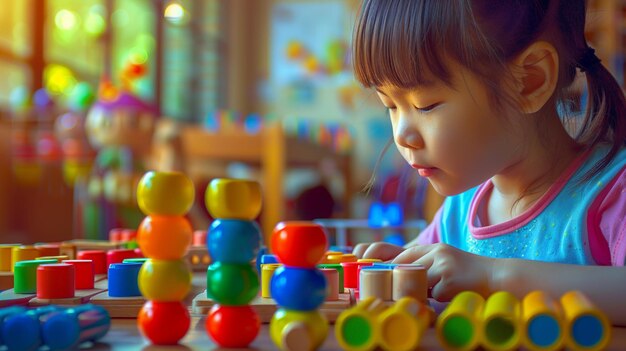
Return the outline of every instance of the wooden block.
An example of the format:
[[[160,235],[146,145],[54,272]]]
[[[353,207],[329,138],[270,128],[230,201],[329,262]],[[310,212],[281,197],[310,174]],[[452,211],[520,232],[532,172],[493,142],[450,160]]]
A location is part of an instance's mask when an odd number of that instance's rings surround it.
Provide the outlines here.
[[[0,272],[0,291],[11,289],[14,287],[14,277],[12,272]]]
[[[111,318],[136,318],[141,308],[146,301],[146,300],[143,296],[133,297],[112,297],[108,295],[108,290],[90,298],[90,302],[101,306],[109,312]]]
[[[76,259],[76,246],[73,244],[69,242],[65,242],[60,244],[60,255],[64,255],[69,257],[70,260]]]
[[[52,305],[50,304],[65,306],[73,306],[89,302],[92,297],[99,294],[103,292],[103,289],[87,289],[83,290],[76,290],[74,298],[54,299],[41,299],[36,297],[29,301],[29,306],[35,306]]]
[[[62,243],[65,244],[71,244],[75,246],[75,251],[90,250],[101,250],[105,251],[122,248],[125,245],[121,243],[113,243],[108,241],[92,240],[81,240],[75,239],[77,240],[72,240]]]
[[[36,297],[36,294],[16,294],[13,289],[11,289],[0,292],[0,307],[6,307],[14,305],[27,305],[32,298]]]
[[[354,305],[354,295],[349,293],[347,294],[339,294],[339,299],[335,301],[325,301],[319,308],[320,312],[332,323],[337,319],[340,313]],[[255,310],[259,316],[262,323],[269,323],[278,307],[274,299],[258,296],[249,303]],[[216,302],[206,297],[206,290],[196,296],[193,300],[192,307],[192,312],[205,315]]]

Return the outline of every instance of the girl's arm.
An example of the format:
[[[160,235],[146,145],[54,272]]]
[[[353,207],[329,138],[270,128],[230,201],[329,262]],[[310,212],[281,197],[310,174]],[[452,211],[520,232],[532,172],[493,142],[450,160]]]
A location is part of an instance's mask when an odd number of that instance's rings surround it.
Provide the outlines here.
[[[626,305],[623,300],[626,293],[626,267],[588,266],[531,261],[519,259],[497,259],[493,265],[490,291],[505,290],[510,291],[520,298],[534,290],[544,290],[556,299],[568,291],[575,290],[581,291],[595,303],[597,307],[605,313],[614,325],[626,326]]]
[[[626,267],[598,266],[587,266],[514,259],[501,259],[475,255],[445,244],[412,246],[396,256],[392,263],[414,263],[421,264],[427,268],[428,285],[432,290],[432,297],[440,301],[449,301],[460,292],[468,290],[475,291],[486,298],[496,291],[504,290],[513,293],[520,299],[533,290],[542,290],[557,300],[567,291],[579,290],[589,297],[609,318],[614,325],[626,326],[626,305],[623,300],[626,293]]]

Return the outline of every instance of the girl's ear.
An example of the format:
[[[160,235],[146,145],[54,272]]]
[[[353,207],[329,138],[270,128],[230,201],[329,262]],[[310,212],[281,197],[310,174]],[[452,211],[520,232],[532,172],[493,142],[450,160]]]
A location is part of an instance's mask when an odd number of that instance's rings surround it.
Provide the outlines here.
[[[532,44],[516,57],[510,63],[514,81],[514,89],[513,93],[516,101],[518,101],[522,112],[529,114],[538,112],[551,98],[557,85],[559,69],[559,59],[557,51],[552,44],[544,41],[537,41]]]

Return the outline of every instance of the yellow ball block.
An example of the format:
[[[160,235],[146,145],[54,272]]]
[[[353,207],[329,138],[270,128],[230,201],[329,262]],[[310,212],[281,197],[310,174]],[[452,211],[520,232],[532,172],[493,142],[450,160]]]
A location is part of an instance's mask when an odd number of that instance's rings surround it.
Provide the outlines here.
[[[192,181],[185,175],[179,172],[156,172],[152,171],[146,173],[139,182],[137,190],[137,201],[140,208],[146,215],[158,215],[181,216],[187,213],[193,205],[195,193]]]
[[[205,193],[205,204],[207,209],[213,218],[233,219],[252,220],[256,218],[260,212],[262,203],[261,190],[258,182],[246,180],[224,179],[214,179],[208,186]]]
[[[146,299],[156,301],[179,301],[184,300],[191,288],[191,273],[185,262],[181,260],[162,260],[148,259],[142,266],[139,273],[138,282],[139,288],[142,294]]]
[[[270,323],[270,334],[273,341],[281,350],[315,350],[319,348],[326,339],[328,331],[328,323],[325,317],[317,310],[304,312],[284,309],[281,308],[276,311]]]

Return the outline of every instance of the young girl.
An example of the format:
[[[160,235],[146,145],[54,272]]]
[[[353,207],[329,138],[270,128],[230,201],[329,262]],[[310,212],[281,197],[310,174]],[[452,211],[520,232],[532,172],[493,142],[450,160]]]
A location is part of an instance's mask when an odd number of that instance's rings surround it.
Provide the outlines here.
[[[379,258],[399,263],[416,262],[426,266],[433,298],[446,301],[462,290],[474,290],[486,296],[497,290],[508,290],[521,297],[534,289],[544,290],[557,297],[569,290],[581,290],[603,309],[616,325],[626,325],[626,305],[622,302],[626,287],[626,154],[626,105],[623,93],[613,77],[602,65],[584,38],[585,4],[583,0],[536,0],[502,1],[480,0],[365,0],[355,26],[353,55],[356,78],[367,87],[374,87],[389,112],[396,146],[406,161],[440,193],[448,197],[429,227],[405,248],[383,243],[358,245],[354,251],[358,256]],[[589,95],[584,116],[562,116],[571,102],[564,98],[577,75],[585,76]]]

